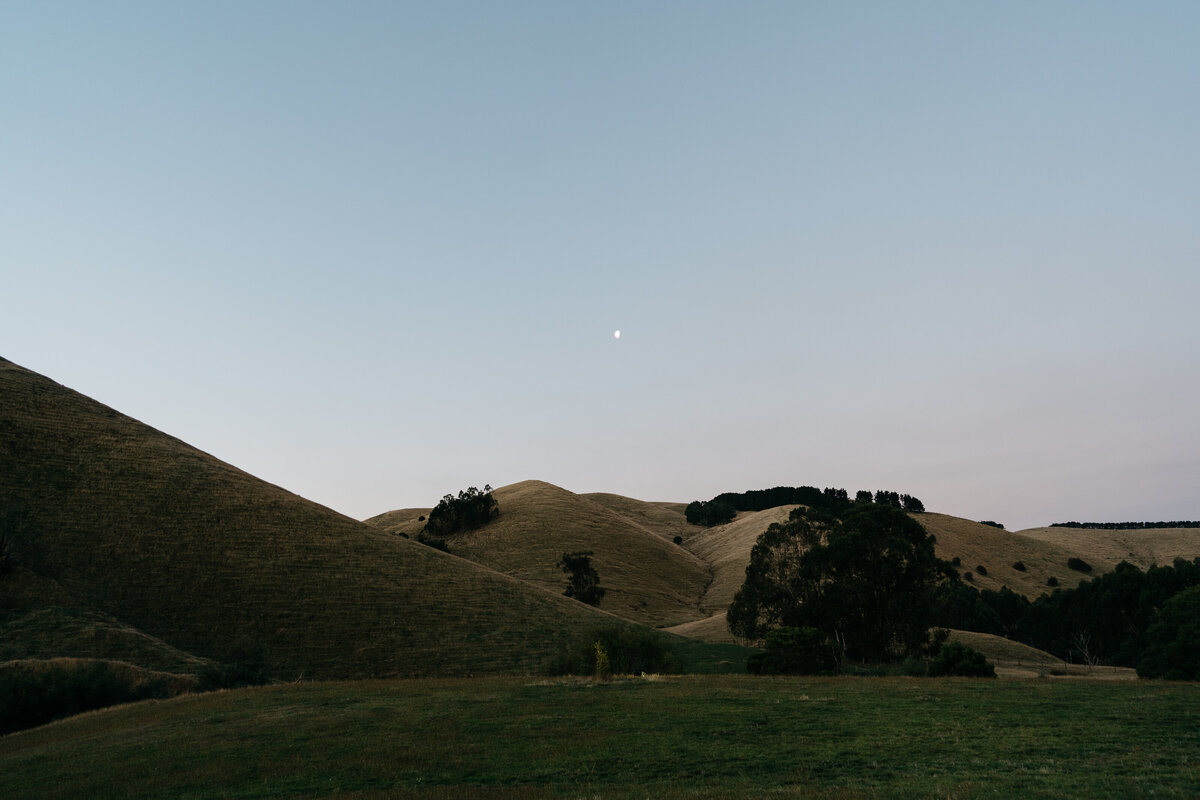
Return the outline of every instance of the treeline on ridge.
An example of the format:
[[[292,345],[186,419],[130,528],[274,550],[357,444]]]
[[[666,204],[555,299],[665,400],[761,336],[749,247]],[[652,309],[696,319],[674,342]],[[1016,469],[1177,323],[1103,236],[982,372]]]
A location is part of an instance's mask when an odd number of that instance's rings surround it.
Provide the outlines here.
[[[914,496],[887,490],[869,491],[860,489],[851,500],[847,490],[840,488],[817,489],[811,486],[781,487],[736,493],[728,492],[720,494],[708,501],[693,501],[684,509],[687,522],[711,527],[732,520],[737,512],[760,511],[785,505],[802,505],[814,510],[830,514],[839,514],[855,503],[870,503],[897,508],[912,512],[925,512],[924,504]]]
[[[1200,521],[1170,521],[1148,522],[1082,522],[1070,521],[1062,523],[1052,523],[1050,527],[1074,528],[1079,529],[1118,530],[1165,529],[1176,528],[1200,528]]]

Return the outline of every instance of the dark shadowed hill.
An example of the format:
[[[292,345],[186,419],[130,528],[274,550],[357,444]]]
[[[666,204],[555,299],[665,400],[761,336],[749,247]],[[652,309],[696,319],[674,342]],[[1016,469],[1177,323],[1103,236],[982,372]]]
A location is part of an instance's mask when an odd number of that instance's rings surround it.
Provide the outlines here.
[[[0,359],[0,520],[9,534],[22,585],[0,612],[10,631],[37,626],[38,620],[66,618],[38,610],[70,607],[69,618],[129,626],[120,635],[154,641],[201,658],[225,660],[247,648],[261,650],[271,671],[278,676],[347,677],[517,671],[540,667],[570,630],[604,620],[603,613],[478,565],[431,549],[348,518],[263,481],[31,371]]]

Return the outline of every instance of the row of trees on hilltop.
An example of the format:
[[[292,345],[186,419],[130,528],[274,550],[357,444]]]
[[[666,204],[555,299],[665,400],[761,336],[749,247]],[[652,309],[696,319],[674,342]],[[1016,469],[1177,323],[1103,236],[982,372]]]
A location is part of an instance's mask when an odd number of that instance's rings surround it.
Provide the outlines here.
[[[1103,523],[1091,522],[1079,522],[1072,521],[1061,523],[1054,523],[1049,527],[1058,527],[1082,529],[1115,530],[1134,530],[1180,528],[1200,528],[1200,521],[1170,521],[1148,522],[1107,522]]]
[[[785,505],[800,505],[829,514],[841,514],[853,504],[874,504],[902,509],[911,512],[925,512],[925,505],[915,496],[887,490],[879,490],[873,493],[866,490],[857,491],[852,501],[846,489],[838,488],[819,489],[809,486],[796,487],[779,487],[735,493],[722,493],[708,501],[694,501],[685,508],[685,516],[688,522],[709,527],[731,521],[739,511],[760,511]]]
[[[454,533],[476,529],[484,525],[499,514],[498,505],[492,494],[492,487],[486,484],[482,491],[473,486],[464,491],[459,491],[457,497],[447,493],[429,514],[425,529],[430,534],[443,537]]]

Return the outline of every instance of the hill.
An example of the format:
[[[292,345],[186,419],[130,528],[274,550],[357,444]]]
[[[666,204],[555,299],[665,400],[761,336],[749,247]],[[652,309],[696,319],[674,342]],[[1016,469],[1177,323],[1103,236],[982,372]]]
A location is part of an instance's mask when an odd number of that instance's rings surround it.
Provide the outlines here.
[[[451,535],[446,541],[450,552],[559,595],[566,585],[566,577],[556,564],[564,552],[589,551],[606,593],[600,607],[623,618],[652,626],[672,625],[699,617],[698,604],[710,580],[707,563],[673,541],[674,536],[688,533],[690,528],[678,513],[657,505],[612,495],[579,495],[542,481],[530,480],[493,490],[501,514],[479,530]],[[415,537],[423,525],[410,509],[383,514],[367,521],[383,530]]]
[[[1154,565],[1169,565],[1177,558],[1190,560],[1200,555],[1200,528],[1156,528],[1136,530],[1110,530],[1057,527],[1044,527],[1018,531],[1018,536],[1041,543],[1045,543],[1080,556],[1099,572],[1107,572],[1124,560],[1144,570]]]
[[[0,514],[23,578],[1,582],[0,621],[11,630],[47,639],[47,652],[21,654],[42,659],[67,654],[77,646],[45,632],[68,618],[92,631],[119,626],[130,641],[156,641],[198,659],[227,660],[249,645],[259,651],[270,671],[278,676],[349,677],[519,671],[540,667],[570,631],[612,618],[603,613],[460,558],[441,553],[351,519],[274,486],[31,371],[0,358]],[[141,644],[107,655],[138,662]]]

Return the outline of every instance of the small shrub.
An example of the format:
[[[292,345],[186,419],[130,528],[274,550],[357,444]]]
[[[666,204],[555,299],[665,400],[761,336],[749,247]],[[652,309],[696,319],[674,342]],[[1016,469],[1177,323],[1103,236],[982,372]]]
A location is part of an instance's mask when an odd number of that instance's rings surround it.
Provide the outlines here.
[[[957,567],[961,565],[961,557],[956,556],[952,558],[951,563],[953,566]]]
[[[1058,587],[1059,583],[1058,579],[1054,576],[1048,577],[1046,582],[1048,586],[1053,587]]]
[[[1017,571],[1022,572],[1026,572],[1027,568],[1025,564],[1021,561],[1017,561],[1012,564],[1012,568]]]
[[[418,517],[418,522],[422,522],[426,521],[426,516],[422,515]]]
[[[594,672],[595,676],[604,679],[611,677],[612,672],[611,665],[607,650],[602,642],[596,641],[593,646],[594,652]]]
[[[982,653],[961,643],[950,642],[944,644],[930,662],[928,672],[931,677],[953,676],[976,677],[996,677],[994,666],[990,664]]]
[[[682,545],[683,539],[681,535],[676,535],[673,539],[673,543],[677,545]]]
[[[987,576],[988,572],[985,566],[981,565],[976,565],[975,570],[979,575],[983,576]]]
[[[980,520],[980,524],[989,526],[1004,530],[1005,526],[998,522],[990,520]]]
[[[967,582],[973,582],[973,573],[967,572],[962,573],[962,578]]]
[[[1076,557],[1072,557],[1067,560],[1067,565],[1070,569],[1086,573],[1089,573],[1093,571],[1093,567],[1081,559]]]

